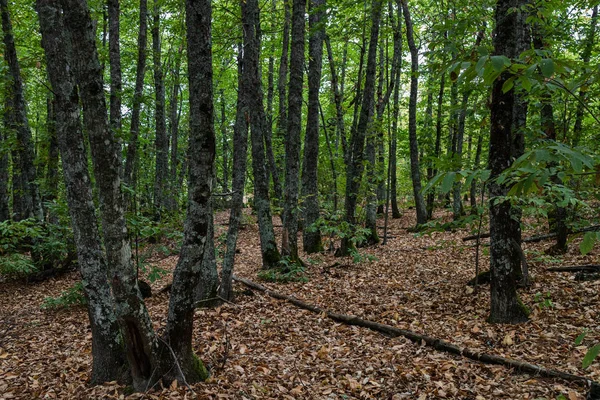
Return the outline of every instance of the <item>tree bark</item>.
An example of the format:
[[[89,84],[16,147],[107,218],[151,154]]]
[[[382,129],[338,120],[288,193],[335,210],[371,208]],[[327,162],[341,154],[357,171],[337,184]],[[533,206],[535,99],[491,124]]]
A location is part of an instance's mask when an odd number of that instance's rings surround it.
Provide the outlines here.
[[[421,189],[421,176],[419,162],[419,156],[417,134],[416,108],[417,104],[418,76],[418,50],[414,41],[412,21],[406,0],[402,0],[402,4],[407,33],[407,41],[411,55],[411,80],[409,104],[409,143],[410,151],[411,173],[417,218],[417,225],[423,224],[427,222],[427,212]]]
[[[303,218],[304,216],[303,243],[304,252],[315,253],[323,250],[320,230],[312,227],[316,222],[320,215],[318,192],[318,167],[319,145],[319,95],[322,67],[323,44],[325,33],[326,17],[325,10],[326,4],[325,0],[311,0],[309,4],[309,46],[308,95],[308,103],[304,153],[302,176]]]
[[[595,5],[592,11],[589,29],[586,36],[584,49],[581,54],[581,58],[584,63],[586,74],[589,70],[589,64],[595,41],[596,30],[598,21],[598,5]],[[588,87],[587,82],[581,86],[579,90],[579,96],[580,102],[577,103],[576,116],[573,132],[573,141],[572,139],[573,146],[578,146],[581,138],[583,124],[584,108],[584,104],[586,104],[588,100]]]
[[[266,167],[264,139],[264,132],[266,121],[263,105],[263,97],[260,68],[260,18],[257,0],[248,0],[241,3],[244,38],[243,71],[245,97],[244,101],[248,108],[245,117],[251,128],[252,161],[254,180],[254,206],[257,211],[263,268],[272,268],[277,267],[281,258],[274,235],[270,205]]]
[[[8,151],[6,150],[8,147],[7,143],[8,139],[4,130],[0,130],[0,222],[2,222],[10,219],[9,197],[8,186],[9,173],[8,166]]]
[[[176,56],[175,65],[173,72],[173,84],[169,108],[170,138],[170,160],[169,179],[168,186],[170,187],[169,204],[169,208],[171,212],[177,212],[179,209],[179,194],[180,188],[177,182],[177,172],[179,165],[179,125],[181,109],[179,93],[181,90],[180,78],[181,62],[183,50],[183,45],[180,45]]]
[[[136,272],[132,262],[131,250],[127,236],[119,171],[120,167],[119,160],[120,147],[108,124],[101,67],[98,57],[92,20],[85,0],[61,0],[65,17],[65,24],[71,39],[73,51],[73,65],[83,107],[84,124],[89,137],[96,182],[99,190],[102,224],[110,279],[116,304],[117,317],[124,335],[124,340],[135,390],[143,390],[154,380],[158,379],[154,372],[160,365],[159,344],[155,335],[150,318],[139,291]]]
[[[10,98],[9,109],[5,112],[10,115],[7,128],[16,133],[17,149],[12,153],[17,155],[13,160],[13,185],[17,182],[16,190],[12,191],[18,196],[13,199],[13,204],[18,204],[18,208],[13,206],[14,219],[18,221],[29,218],[43,219],[43,213],[38,185],[36,179],[34,146],[28,121],[22,81],[19,63],[17,56],[9,10],[7,0],[0,0],[0,10],[2,22],[4,48],[4,58],[8,67],[8,80],[7,85],[9,89],[8,97]]]
[[[298,203],[300,170],[301,131],[303,94],[304,55],[305,42],[305,24],[304,17],[306,10],[306,0],[292,0],[292,22],[289,89],[288,94],[288,111],[287,130],[285,138],[285,171],[283,231],[282,255],[287,256],[295,262],[298,258],[298,242],[297,238],[299,227]]]
[[[57,0],[37,0],[36,8],[38,13],[50,82],[53,88],[58,142],[60,148],[67,197],[84,290],[88,303],[88,314],[92,331],[92,364],[91,383],[96,384],[116,380],[122,380],[125,376],[126,366],[121,347],[118,342],[119,331],[115,314],[113,310],[113,301],[107,275],[107,264],[103,253],[92,194],[92,188],[80,119],[79,98],[73,75],[69,68],[70,47],[63,23],[62,12]]]
[[[195,382],[208,378],[208,372],[202,363],[193,353],[192,342],[195,290],[202,276],[202,263],[205,256],[205,247],[210,230],[211,209],[210,205],[212,189],[216,143],[214,125],[212,51],[211,32],[211,0],[186,0],[186,13],[188,68],[190,103],[190,130],[188,150],[189,154],[188,184],[189,186],[187,212],[184,230],[184,239],[179,260],[174,273],[166,328],[164,336],[166,342],[170,344],[177,358],[183,375],[177,377],[188,382]]]
[[[363,169],[363,154],[366,136],[371,124],[374,110],[374,104],[377,45],[379,37],[379,32],[382,7],[381,0],[373,0],[371,14],[371,32],[367,60],[367,65],[365,75],[365,83],[362,98],[362,102],[359,120],[355,130],[354,128],[351,135],[350,161],[346,169],[346,194],[345,199],[346,222],[352,227],[356,224],[355,211],[357,203],[357,196],[360,186]],[[348,255],[353,246],[351,235],[348,235],[343,239],[339,255]]]
[[[398,17],[397,30],[394,33],[395,52],[396,50],[396,45],[399,56],[398,63],[395,71],[397,82],[394,88],[393,96],[392,119],[392,123],[390,143],[389,165],[390,173],[390,193],[392,213],[392,218],[398,219],[402,216],[398,205],[397,192],[397,151],[398,129],[398,122],[400,111],[399,97],[400,87],[400,81],[402,62],[402,6],[398,0],[396,1]]]
[[[241,55],[246,53],[240,48],[238,58],[238,94],[236,116],[236,121],[234,127],[233,146],[232,199],[226,243],[226,248],[221,275],[221,285],[219,291],[219,296],[224,299],[228,300],[232,300],[233,296],[232,287],[232,280],[239,227],[241,220],[243,204],[243,199],[247,165],[248,129],[248,123],[247,116],[249,110],[245,103],[247,98],[246,91],[249,89],[245,86],[246,80],[246,76],[243,72],[244,59]],[[243,32],[249,32],[245,28]]]
[[[492,274],[490,312],[489,321],[495,323],[520,323],[528,320],[527,311],[519,299],[516,290],[515,270],[520,267],[520,257],[513,244],[513,240],[520,241],[520,231],[519,222],[512,219],[515,212],[509,201],[500,201],[499,197],[506,195],[508,188],[504,185],[497,183],[494,179],[509,166],[512,160],[512,144],[514,136],[512,129],[515,94],[514,88],[505,92],[501,89],[504,83],[510,76],[506,71],[493,83],[491,105],[491,118],[489,160],[489,166],[491,173],[489,186],[490,200],[490,269]],[[524,29],[522,21],[518,16],[518,12],[510,12],[520,7],[522,0],[498,0],[495,11],[496,27],[493,43],[495,48],[494,54],[503,55],[511,59],[517,56],[517,33]]]
[[[155,155],[156,159],[155,166],[154,195],[154,204],[155,212],[158,217],[166,210],[169,204],[168,183],[167,185],[168,169],[168,152],[169,144],[167,136],[165,110],[165,87],[162,67],[161,56],[160,19],[160,10],[158,2],[155,1],[153,13],[152,34],[153,62],[153,67],[155,94]]]
[[[137,161],[137,154],[139,138],[141,108],[143,97],[144,75],[145,77],[146,63],[147,31],[147,0],[140,0],[139,28],[137,46],[138,51],[137,58],[136,76],[132,109],[130,128],[130,135],[126,153],[124,179],[124,183],[131,188],[135,190],[136,182],[135,172]]]
[[[120,9],[119,0],[107,0],[108,10],[109,53],[110,75],[110,126],[116,136],[120,137],[122,129],[121,113],[122,79],[120,49]]]

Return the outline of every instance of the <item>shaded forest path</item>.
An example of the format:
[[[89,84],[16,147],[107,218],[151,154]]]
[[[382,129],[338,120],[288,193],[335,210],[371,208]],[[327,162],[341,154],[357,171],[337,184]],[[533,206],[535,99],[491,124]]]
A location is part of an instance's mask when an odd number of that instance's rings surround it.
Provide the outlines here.
[[[542,254],[548,243],[532,243],[524,246],[534,280],[531,288],[521,289],[522,300],[532,309],[531,322],[516,326],[494,326],[486,323],[489,295],[487,286],[475,294],[464,285],[474,274],[474,249],[460,240],[468,231],[440,232],[418,237],[406,231],[415,221],[410,211],[398,220],[390,220],[390,238],[387,244],[360,250],[377,260],[353,263],[352,259],[336,259],[330,254],[303,257],[308,264],[307,283],[267,284],[281,293],[291,294],[331,310],[441,338],[480,351],[516,359],[600,380],[600,362],[585,370],[580,369],[586,346],[574,346],[574,339],[586,328],[590,330],[583,344],[588,346],[599,341],[600,281],[575,282],[571,274],[546,273],[543,268],[564,264],[587,264],[600,262],[599,250],[595,249],[585,257],[578,254],[577,239],[566,256],[557,259]],[[214,370],[209,382],[192,387],[199,398],[264,399],[340,399],[358,398],[424,399],[555,398],[562,394],[568,399],[584,399],[585,388],[565,382],[515,374],[503,367],[484,365],[413,344],[405,338],[391,339],[361,328],[343,325],[259,293],[244,292],[244,286],[235,284],[239,294],[235,304],[226,304],[216,309],[200,309],[196,311],[195,350]],[[77,280],[77,273],[38,284],[2,283],[0,290],[0,398],[140,398],[139,394],[126,396],[123,387],[113,383],[91,388],[86,386],[90,364],[90,335],[85,308],[74,308],[58,311],[41,311],[39,307],[46,296],[57,296]],[[261,261],[256,225],[248,224],[240,233],[239,253],[236,260],[236,275],[255,280]],[[164,323],[168,294],[160,294],[146,300],[159,332]],[[143,396],[149,398],[191,398],[187,389],[173,385]],[[224,231],[228,213],[218,213],[216,220],[216,238]],[[177,256],[155,260],[157,265],[169,270],[174,267]],[[171,279],[168,274],[152,284],[155,293]],[[483,255],[482,268],[487,268],[488,257]]]

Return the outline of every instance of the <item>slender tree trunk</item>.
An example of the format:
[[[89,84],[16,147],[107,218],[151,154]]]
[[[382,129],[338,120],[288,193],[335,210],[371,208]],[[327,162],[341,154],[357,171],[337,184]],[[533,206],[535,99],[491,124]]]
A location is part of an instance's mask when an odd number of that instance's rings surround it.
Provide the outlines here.
[[[56,127],[56,103],[51,99],[47,99],[47,132],[49,141],[48,146],[48,150],[45,174],[45,187],[42,198],[44,203],[55,201],[57,197],[59,180],[60,179],[58,167],[59,161],[59,151]],[[56,222],[56,216],[49,216],[52,221]]]
[[[9,197],[8,186],[9,179],[8,162],[7,139],[5,130],[0,130],[0,222],[2,222],[10,219]]]
[[[434,159],[439,159],[441,152],[442,121],[443,119],[443,105],[445,86],[445,82],[446,74],[442,73],[440,81],[440,87],[438,95],[437,107],[436,116],[436,127],[434,155]],[[426,204],[428,219],[432,218],[434,206],[435,195],[435,191],[432,189],[427,196],[427,206]],[[438,171],[434,164],[431,176],[437,176]]]
[[[512,129],[515,94],[514,88],[505,92],[501,89],[511,74],[505,72],[493,83],[491,105],[491,127],[490,134],[489,167],[491,171],[491,180],[489,184],[490,200],[490,267],[492,276],[491,285],[491,300],[489,321],[496,323],[520,323],[528,320],[527,311],[519,299],[516,290],[515,270],[520,267],[520,257],[514,245],[514,240],[520,240],[519,222],[512,219],[514,210],[509,201],[498,202],[497,197],[506,195],[508,188],[494,180],[503,171],[509,167],[512,160],[512,143],[515,137]],[[517,54],[517,36],[524,28],[522,21],[512,9],[520,9],[523,0],[498,0],[496,7],[496,30],[493,42],[495,49],[494,54],[514,58]]]
[[[109,53],[110,73],[110,125],[115,135],[119,138],[122,130],[121,114],[122,80],[120,46],[120,9],[119,0],[107,0],[108,10]]]
[[[0,10],[2,22],[3,40],[5,46],[4,53],[4,58],[8,67],[8,80],[7,84],[10,100],[10,108],[6,112],[11,115],[7,128],[16,133],[17,150],[13,151],[18,155],[17,162],[13,159],[13,186],[16,178],[18,195],[12,203],[20,203],[18,208],[13,206],[16,221],[29,218],[43,219],[43,213],[38,186],[36,178],[34,146],[32,140],[27,114],[19,63],[17,56],[7,0],[0,0]]]
[[[283,226],[282,255],[288,256],[295,262],[298,258],[298,248],[297,239],[299,227],[298,203],[300,170],[301,131],[302,114],[305,34],[305,24],[304,17],[306,10],[306,0],[292,0],[292,22],[289,89],[288,96],[288,118],[285,145],[286,160],[285,165],[284,209]]]
[[[92,333],[92,364],[91,383],[96,384],[108,381],[125,379],[126,366],[121,347],[118,342],[119,331],[113,308],[113,303],[107,273],[107,265],[103,253],[92,195],[92,189],[80,120],[79,99],[73,76],[69,69],[69,43],[63,23],[62,14],[57,0],[37,0],[36,8],[38,13],[50,81],[53,89],[58,142],[62,157],[62,163],[67,197],[78,256],[78,261],[88,305],[88,312]]]
[[[169,203],[169,208],[171,212],[177,212],[179,209],[179,193],[180,189],[177,183],[177,172],[179,164],[179,153],[178,149],[179,143],[179,125],[181,109],[179,94],[181,89],[180,80],[180,76],[181,62],[183,50],[183,45],[180,45],[176,58],[173,73],[173,84],[169,106],[170,140],[171,151],[170,152],[170,160],[169,180],[168,184],[170,188]]]
[[[365,140],[373,118],[375,85],[377,45],[378,41],[382,6],[381,0],[373,0],[372,6],[371,19],[372,23],[365,77],[365,83],[359,120],[355,130],[353,129],[351,137],[351,149],[350,162],[347,166],[346,171],[346,199],[345,203],[346,213],[346,222],[352,227],[356,224],[355,213],[357,202],[357,196],[360,186],[363,169],[363,152],[365,144]],[[342,240],[340,255],[348,255],[353,245],[350,236],[346,236]]]
[[[466,118],[466,114],[469,96],[470,94],[468,90],[464,90],[463,94],[461,107],[458,119],[458,125],[456,133],[456,137],[454,151],[454,160],[455,170],[457,173],[461,171],[462,167],[463,146]],[[461,218],[464,214],[464,212],[461,195],[461,188],[462,186],[460,182],[455,182],[453,185],[453,217],[455,221]]]
[[[217,300],[219,285],[219,275],[217,270],[216,251],[214,241],[214,218],[213,205],[214,199],[211,198],[208,209],[208,227],[206,237],[206,241],[201,268],[200,278],[197,286],[195,300],[200,307],[212,307],[220,304]]]
[[[589,65],[590,60],[595,41],[596,30],[598,21],[598,5],[595,5],[592,11],[592,14],[590,22],[590,27],[586,36],[584,49],[581,54],[581,58],[584,63],[584,68],[586,73],[591,72]],[[573,146],[579,145],[582,131],[582,124],[584,113],[584,104],[586,104],[588,100],[588,86],[587,83],[581,86],[579,90],[579,96],[580,102],[577,103],[576,114],[576,119],[574,124],[573,139]]]
[[[154,4],[152,29],[153,65],[155,96],[155,151],[156,155],[155,170],[154,193],[154,203],[155,211],[159,217],[169,204],[167,179],[168,175],[168,152],[169,144],[167,136],[165,112],[165,89],[162,66],[161,57],[160,18],[160,8],[157,0]]]
[[[226,300],[231,300],[233,296],[232,287],[232,280],[237,241],[239,227],[242,213],[244,189],[245,183],[247,163],[248,129],[248,122],[247,118],[249,110],[245,102],[247,98],[246,92],[248,89],[245,85],[245,75],[242,71],[244,70],[243,66],[244,60],[242,56],[243,51],[240,49],[238,57],[238,94],[236,116],[236,120],[234,128],[233,146],[232,201],[226,243],[227,246],[223,262],[219,295]],[[243,32],[248,32],[245,28]]]
[[[315,253],[323,250],[320,230],[311,227],[318,219],[320,215],[318,192],[318,167],[319,145],[319,92],[321,79],[323,48],[326,20],[325,0],[311,0],[309,4],[309,47],[308,96],[308,103],[304,153],[302,176],[303,218],[304,216],[303,243],[304,252]]]
[[[281,55],[278,73],[277,87],[278,95],[278,116],[276,126],[276,131],[280,140],[286,137],[287,121],[288,121],[287,110],[287,92],[289,65],[290,32],[291,20],[291,7],[290,9],[291,0],[283,0],[284,12],[284,22],[282,36],[282,40]],[[284,196],[280,176],[281,178],[280,169],[284,166],[281,160],[277,169],[277,178],[279,185],[274,186],[276,200],[278,204],[284,203]]]
[[[347,150],[343,103],[343,94],[340,89],[340,84],[338,81],[338,76],[333,56],[330,39],[328,35],[325,35],[325,42],[327,51],[331,77],[331,82],[336,110],[336,125],[337,133],[342,139],[342,146],[345,164],[349,163],[348,157],[349,153]]]
[[[567,211],[566,208],[555,205],[554,209],[548,213],[548,219],[550,230],[557,233],[557,241],[547,252],[554,254],[564,254],[567,250],[567,246],[568,228],[566,224]],[[545,136],[545,139],[555,141],[557,140],[552,98],[551,94],[548,90],[544,90],[540,99],[542,106],[540,111],[541,129]],[[532,37],[535,50],[548,50],[543,38],[545,33],[539,23],[532,24]],[[557,185],[563,185],[562,180],[556,175],[552,175],[552,182]],[[549,165],[552,167],[557,165]]]
[[[132,109],[130,129],[130,135],[126,153],[124,179],[124,183],[131,188],[135,188],[135,184],[136,180],[135,175],[137,160],[137,154],[139,138],[141,108],[143,97],[144,75],[145,77],[146,63],[147,31],[147,0],[140,0],[139,29],[137,45],[138,52],[137,59],[136,76]]]
[[[417,138],[416,113],[418,81],[418,50],[414,41],[413,34],[412,20],[410,14],[406,0],[402,0],[402,4],[407,33],[407,41],[411,55],[411,84],[409,104],[409,138],[411,169],[411,173],[417,218],[417,225],[423,224],[427,222],[427,212],[421,191],[421,172],[420,174],[418,143]]]
[[[222,189],[225,193],[229,191],[229,150],[227,132],[226,107],[226,103],[225,98],[224,91],[222,88],[220,92],[221,112],[221,119],[220,126],[222,142]],[[239,91],[239,84],[238,89]]]
[[[400,81],[402,62],[402,8],[400,2],[396,0],[398,21],[396,30],[394,33],[394,40],[395,52],[397,51],[399,55],[397,67],[395,72],[397,83],[394,89],[393,95],[392,122],[389,159],[390,167],[390,193],[392,213],[392,218],[396,219],[401,217],[401,213],[398,205],[397,192],[397,152],[398,122],[400,111],[399,97],[400,87]]]
[[[244,102],[247,106],[245,117],[249,123],[251,132],[252,160],[254,183],[254,206],[257,212],[263,265],[265,269],[277,267],[281,258],[275,238],[272,221],[266,167],[264,139],[264,132],[266,121],[263,105],[263,97],[260,68],[260,18],[257,0],[248,0],[241,2],[244,39],[243,70],[244,88],[245,97]]]
[[[475,179],[472,179],[470,187],[470,196],[471,214],[473,215],[478,214],[477,203],[477,183]],[[475,158],[473,165],[473,169],[476,170],[480,168],[481,156],[482,150],[483,134],[481,131],[478,136]]]

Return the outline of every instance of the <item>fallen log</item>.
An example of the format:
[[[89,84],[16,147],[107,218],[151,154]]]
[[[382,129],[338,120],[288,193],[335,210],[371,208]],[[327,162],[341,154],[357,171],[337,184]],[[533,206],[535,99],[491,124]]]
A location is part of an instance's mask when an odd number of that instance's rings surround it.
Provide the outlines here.
[[[265,293],[274,298],[287,301],[303,309],[319,314],[324,314],[330,319],[350,325],[361,326],[393,338],[402,336],[418,344],[424,344],[434,349],[488,364],[499,365],[514,368],[517,372],[526,373],[541,377],[562,379],[566,381],[575,382],[587,385],[590,389],[587,399],[600,400],[600,385],[588,378],[553,369],[546,368],[525,362],[489,354],[481,353],[471,349],[462,347],[444,340],[379,323],[362,319],[356,316],[341,314],[329,311],[318,306],[306,303],[293,296],[285,295],[271,290],[259,284],[233,275],[233,280],[242,283],[248,287]]]
[[[594,264],[586,264],[588,265],[569,266],[555,267],[551,268],[547,268],[546,271],[551,272],[600,272],[600,265]]]
[[[486,233],[477,234],[464,237],[461,239],[464,241],[476,240],[478,238],[482,239],[491,237],[490,236],[490,232],[486,232]]]

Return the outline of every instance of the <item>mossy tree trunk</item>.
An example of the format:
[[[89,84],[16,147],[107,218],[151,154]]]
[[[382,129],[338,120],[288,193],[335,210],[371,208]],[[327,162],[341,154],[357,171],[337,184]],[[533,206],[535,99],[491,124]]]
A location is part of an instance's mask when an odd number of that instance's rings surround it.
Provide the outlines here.
[[[125,375],[127,367],[121,344],[118,339],[119,333],[107,273],[107,266],[102,248],[92,194],[92,187],[88,169],[88,164],[80,118],[79,98],[73,75],[69,69],[70,57],[69,41],[63,23],[62,12],[57,0],[37,0],[36,8],[38,12],[42,36],[42,44],[44,48],[48,67],[48,74],[55,98],[54,102],[58,143],[62,158],[62,164],[69,208],[78,256],[78,261],[88,305],[88,312],[92,333],[92,365],[91,382],[97,384],[108,381],[121,380]]]
[[[528,312],[519,299],[516,288],[515,270],[520,269],[520,258],[513,241],[520,240],[520,227],[517,210],[507,201],[502,201],[498,198],[507,194],[508,189],[505,185],[497,183],[494,179],[509,167],[513,157],[513,143],[515,133],[512,128],[513,120],[513,109],[515,101],[515,89],[503,91],[504,82],[512,76],[505,71],[494,83],[492,90],[490,131],[489,166],[491,173],[489,186],[490,200],[490,268],[492,276],[491,283],[491,296],[489,321],[495,323],[520,323],[528,320]],[[523,0],[498,0],[496,7],[496,30],[493,43],[495,48],[494,54],[503,55],[513,60],[517,54],[517,34],[524,28],[523,19],[519,18],[519,11],[514,12],[510,10],[519,10]]]

